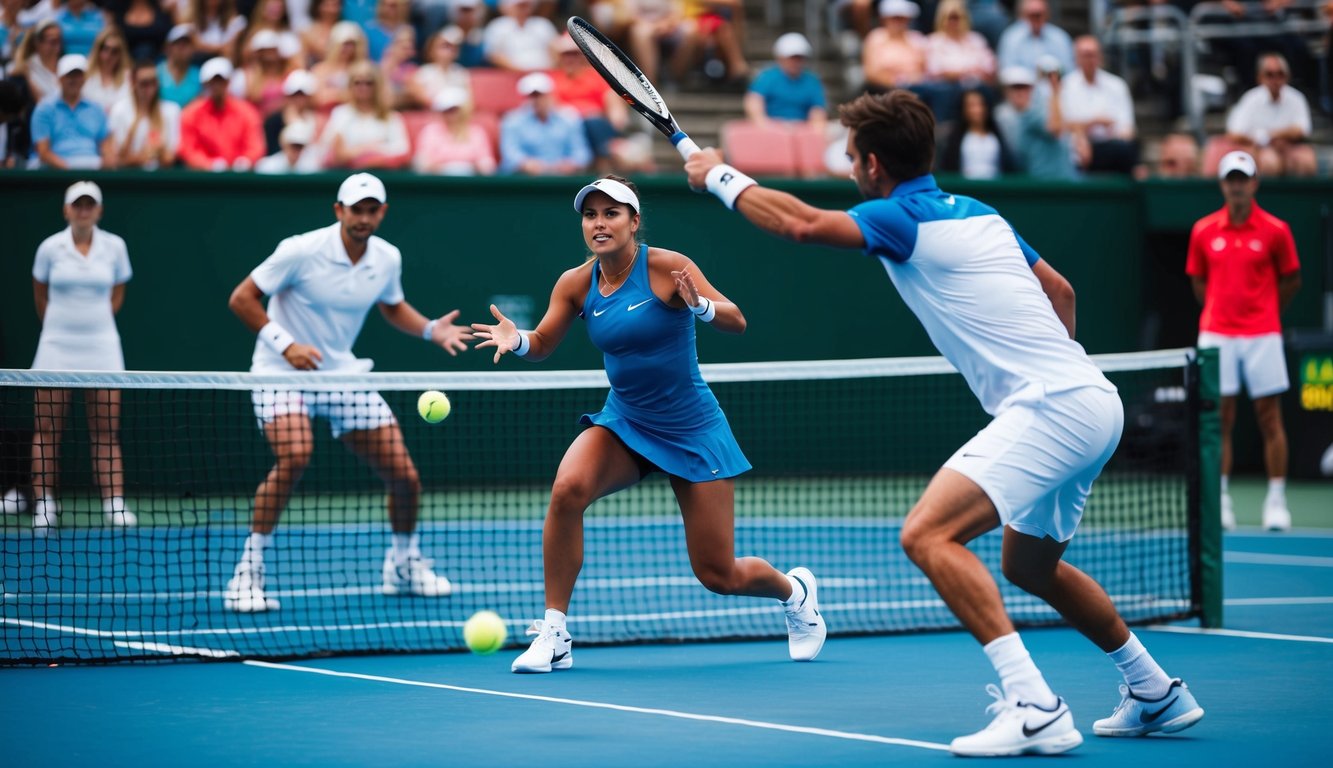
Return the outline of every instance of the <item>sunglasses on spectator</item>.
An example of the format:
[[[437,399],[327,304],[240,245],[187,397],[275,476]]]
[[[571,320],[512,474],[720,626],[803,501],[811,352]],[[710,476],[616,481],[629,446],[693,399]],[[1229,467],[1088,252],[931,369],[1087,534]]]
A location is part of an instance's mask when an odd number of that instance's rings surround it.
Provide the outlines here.
[[[1277,78],[1286,77],[1287,73],[1281,70],[1267,70],[1262,72],[1263,77],[1270,77]]]

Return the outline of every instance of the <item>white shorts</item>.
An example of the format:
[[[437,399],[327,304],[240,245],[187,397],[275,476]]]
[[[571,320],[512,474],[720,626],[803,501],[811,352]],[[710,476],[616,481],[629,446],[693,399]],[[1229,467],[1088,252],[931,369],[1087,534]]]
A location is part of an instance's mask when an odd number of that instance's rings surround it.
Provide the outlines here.
[[[1219,376],[1220,394],[1224,396],[1237,396],[1240,392],[1242,381],[1250,398],[1261,398],[1285,392],[1289,387],[1289,382],[1281,335],[1276,333],[1253,336],[1231,336],[1201,331],[1198,338],[1198,348],[1217,348],[1219,352]]]
[[[329,421],[334,439],[350,431],[367,430],[395,423],[395,417],[385,400],[376,392],[316,392],[256,390],[251,393],[255,416],[261,431],[278,416],[302,413],[311,418],[323,418]]]
[[[1008,408],[957,451],[943,466],[961,473],[979,485],[997,509],[1002,524],[1028,535],[1064,542],[1073,538],[1093,484],[1119,443],[1124,423],[1123,405],[1117,393],[1094,387],[1084,387],[1047,396],[1042,402],[1017,404]]]

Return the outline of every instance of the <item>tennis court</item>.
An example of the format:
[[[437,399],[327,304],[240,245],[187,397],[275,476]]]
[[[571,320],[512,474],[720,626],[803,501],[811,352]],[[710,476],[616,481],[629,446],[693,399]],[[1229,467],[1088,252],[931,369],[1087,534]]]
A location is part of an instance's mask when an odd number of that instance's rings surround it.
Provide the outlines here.
[[[790,663],[782,640],[577,647],[575,669],[545,676],[516,676],[508,672],[511,650],[487,658],[466,653],[327,658],[301,661],[33,667],[0,670],[6,692],[0,707],[0,730],[12,765],[237,765],[502,765],[537,761],[560,765],[893,765],[952,759],[942,749],[953,736],[985,724],[983,684],[994,674],[970,638],[959,631],[888,636],[832,638],[813,664]],[[1285,535],[1244,528],[1225,537],[1226,629],[1203,633],[1193,621],[1138,630],[1167,670],[1188,680],[1209,714],[1200,726],[1175,736],[1113,741],[1090,736],[1090,723],[1114,707],[1118,677],[1110,663],[1069,629],[1037,629],[1024,633],[1034,656],[1071,707],[1088,740],[1070,756],[1084,766],[1135,763],[1323,765],[1327,754],[1322,729],[1333,665],[1333,494],[1326,485],[1297,484],[1290,497],[1299,528]],[[826,610],[833,627],[853,606],[839,606],[837,586],[829,586]],[[1238,509],[1260,491],[1238,482]],[[777,626],[778,608],[752,601]]]

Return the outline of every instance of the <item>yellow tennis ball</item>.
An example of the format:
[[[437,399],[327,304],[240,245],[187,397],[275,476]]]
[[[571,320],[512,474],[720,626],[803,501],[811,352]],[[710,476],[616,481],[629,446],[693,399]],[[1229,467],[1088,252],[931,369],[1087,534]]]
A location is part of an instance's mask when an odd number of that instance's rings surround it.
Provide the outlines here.
[[[503,620],[496,612],[484,610],[476,613],[464,623],[463,633],[465,642],[472,651],[480,655],[487,655],[495,652],[503,646],[507,637],[507,629]]]
[[[422,419],[431,424],[439,423],[451,413],[451,403],[441,391],[431,390],[422,393],[418,401],[418,411]]]

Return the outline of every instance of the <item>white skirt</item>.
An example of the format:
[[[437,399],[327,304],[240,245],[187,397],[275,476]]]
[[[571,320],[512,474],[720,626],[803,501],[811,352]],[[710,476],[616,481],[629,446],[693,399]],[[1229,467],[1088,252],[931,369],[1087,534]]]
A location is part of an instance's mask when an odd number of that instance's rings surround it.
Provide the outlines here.
[[[33,370],[69,370],[124,371],[125,367],[119,334],[113,332],[109,334],[88,335],[42,334],[32,366]]]

